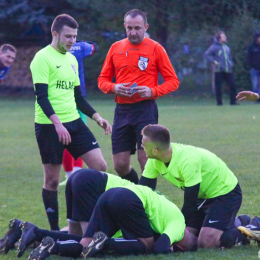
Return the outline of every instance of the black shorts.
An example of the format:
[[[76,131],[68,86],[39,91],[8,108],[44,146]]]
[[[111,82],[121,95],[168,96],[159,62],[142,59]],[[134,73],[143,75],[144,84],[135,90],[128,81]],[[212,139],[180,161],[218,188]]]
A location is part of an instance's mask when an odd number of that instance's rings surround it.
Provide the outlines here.
[[[192,219],[186,219],[186,226],[194,228],[199,230],[203,227],[208,227],[213,228],[224,231],[235,227],[234,224],[235,218],[240,208],[242,201],[242,192],[238,183],[235,188],[227,194],[213,198],[209,199],[198,199],[197,204],[198,211],[192,215]]]
[[[87,230],[84,236],[87,237],[93,237],[94,233],[98,231],[104,232],[108,237],[112,237],[117,231],[121,229],[124,238],[129,239],[146,238],[151,237],[154,235],[148,218],[145,212],[142,202],[136,194],[130,190],[126,188],[111,188],[101,195],[97,203],[93,213],[89,222]]]
[[[63,152],[65,148],[66,148],[74,158],[75,160],[82,155],[96,148],[100,148],[93,134],[80,118],[69,123],[63,123],[63,126],[67,129],[71,136],[71,142],[67,145],[63,145],[59,140],[58,135],[53,124],[41,124],[35,123],[35,132],[42,161],[43,164],[62,164]]]
[[[146,125],[151,124],[158,124],[158,109],[155,100],[146,100],[137,103],[131,104],[116,104],[114,119],[112,133],[112,150],[114,154],[127,151],[131,151],[131,154],[135,154],[137,144],[137,149],[142,149],[141,145],[142,141],[141,131]]]
[[[72,174],[67,181],[65,193],[66,197],[67,213],[67,218],[72,220],[79,221],[83,221],[87,222],[89,221],[99,197],[105,192],[107,181],[107,175],[101,172],[91,169],[82,169]]]

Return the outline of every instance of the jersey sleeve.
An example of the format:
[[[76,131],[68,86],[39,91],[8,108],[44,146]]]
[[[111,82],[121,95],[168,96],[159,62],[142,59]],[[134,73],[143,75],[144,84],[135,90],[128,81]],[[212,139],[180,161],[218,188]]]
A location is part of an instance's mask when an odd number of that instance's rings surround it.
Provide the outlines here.
[[[33,83],[34,84],[38,83],[49,84],[49,72],[50,68],[49,67],[49,63],[45,56],[44,56],[37,54],[36,54],[30,66],[31,71],[32,75]]]
[[[184,236],[185,224],[181,224],[177,221],[173,220],[170,222],[168,222],[166,226],[164,231],[162,232],[165,234],[169,237],[171,244],[172,244],[181,240]]]
[[[143,173],[142,172],[142,176],[143,176],[147,178],[153,179],[157,178],[160,173],[156,168],[154,165],[154,160],[150,159],[147,160]]]
[[[111,83],[113,78],[115,74],[115,69],[112,58],[113,58],[114,46],[115,45],[112,45],[107,55],[102,68],[100,75],[98,79],[98,87],[105,93],[114,93],[114,89],[115,83]]]
[[[161,45],[157,44],[155,48],[156,61],[156,65],[163,78],[165,82],[163,84],[155,86],[156,87],[152,89],[152,96],[157,97],[165,95],[178,89],[179,85],[179,81],[173,67],[169,58],[165,50]]]
[[[83,42],[84,50],[84,57],[86,57],[91,56],[94,52],[94,47],[93,45],[86,42]]]
[[[189,158],[182,164],[182,168],[180,169],[181,175],[184,181],[184,186],[186,187],[190,187],[195,185],[201,182],[202,181],[201,170],[201,164],[199,160],[194,158]]]

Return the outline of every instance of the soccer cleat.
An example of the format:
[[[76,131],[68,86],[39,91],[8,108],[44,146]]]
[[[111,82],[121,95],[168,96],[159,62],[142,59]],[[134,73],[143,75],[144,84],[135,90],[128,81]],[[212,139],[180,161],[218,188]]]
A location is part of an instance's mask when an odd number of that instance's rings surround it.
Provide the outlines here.
[[[59,186],[66,186],[68,178],[67,180],[67,175],[65,179],[63,182],[59,183]]]
[[[55,241],[50,237],[44,237],[40,245],[31,252],[28,258],[28,260],[41,260],[45,259],[51,255],[53,247],[54,247],[55,243]]]
[[[37,228],[34,224],[29,222],[26,222],[22,224],[22,234],[18,244],[17,253],[18,251],[17,256],[20,257],[22,256],[27,247],[35,241],[36,241],[36,237],[34,233],[35,228]]]
[[[104,233],[100,231],[94,234],[92,242],[86,247],[84,247],[81,253],[81,258],[86,258],[94,256],[96,253],[102,250],[105,242],[108,238],[105,233]]]
[[[21,230],[21,226],[23,223],[21,220],[17,219],[11,219],[9,223],[9,229],[2,239],[1,238],[0,252],[6,254],[7,254],[10,249],[14,248],[15,243],[18,241],[21,236],[22,232]]]
[[[238,227],[238,228],[240,232],[244,234],[250,239],[254,240],[258,242],[260,242],[260,230],[252,229],[241,226]]]
[[[252,219],[249,224],[255,226],[256,227],[260,227],[260,218],[256,216],[253,218]]]
[[[242,224],[238,226],[245,226],[249,224],[251,220],[250,216],[247,214],[242,214],[236,217],[240,220],[241,223]]]

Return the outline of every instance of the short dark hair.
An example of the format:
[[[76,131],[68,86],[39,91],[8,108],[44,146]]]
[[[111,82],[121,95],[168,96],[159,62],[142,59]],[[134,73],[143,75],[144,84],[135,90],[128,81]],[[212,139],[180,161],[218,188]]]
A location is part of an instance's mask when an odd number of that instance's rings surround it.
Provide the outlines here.
[[[15,53],[17,52],[16,48],[10,44],[4,44],[0,47],[0,51],[3,52],[5,52],[9,50]]]
[[[225,32],[220,30],[216,32],[215,36],[218,41],[220,39],[220,35],[223,34],[225,34]]]
[[[170,135],[169,130],[165,127],[161,125],[157,124],[149,124],[142,129],[141,133],[146,136],[153,142],[158,143],[156,144],[160,146],[157,148],[166,149],[169,147],[170,143]]]
[[[62,15],[58,15],[54,20],[51,27],[51,32],[57,31],[55,32],[60,33],[63,27],[63,26],[67,26],[74,29],[77,29],[79,26],[75,19],[69,15],[67,14],[60,14]]]
[[[145,26],[147,23],[147,17],[145,13],[138,9],[133,9],[129,11],[125,14],[124,18],[124,22],[125,20],[128,15],[132,17],[133,18],[134,18],[139,15],[143,18],[144,24]]]

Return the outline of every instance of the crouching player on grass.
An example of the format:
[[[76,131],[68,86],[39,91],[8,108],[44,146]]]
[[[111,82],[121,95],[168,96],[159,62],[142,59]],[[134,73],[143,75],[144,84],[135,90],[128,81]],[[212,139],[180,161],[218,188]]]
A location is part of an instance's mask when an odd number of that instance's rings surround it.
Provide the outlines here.
[[[187,145],[170,142],[170,134],[167,128],[161,125],[154,125],[145,126],[142,131],[142,144],[148,160],[141,178],[139,184],[145,185],[155,189],[157,177],[160,175],[175,186],[184,190],[184,202],[182,210],[188,230],[198,237],[198,246],[202,248],[215,248],[219,247],[230,248],[238,242],[246,243],[246,237],[238,231],[234,224],[235,217],[240,208],[242,201],[242,193],[236,177],[224,162],[214,154],[204,149]]]

